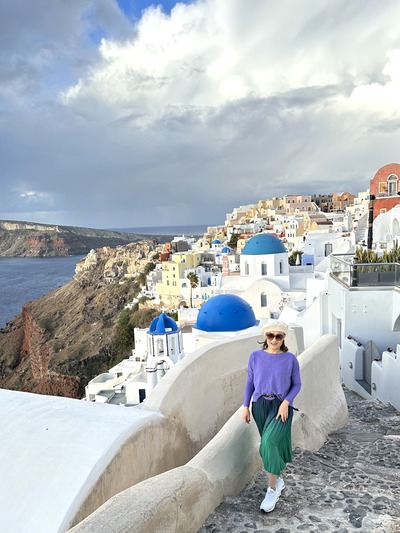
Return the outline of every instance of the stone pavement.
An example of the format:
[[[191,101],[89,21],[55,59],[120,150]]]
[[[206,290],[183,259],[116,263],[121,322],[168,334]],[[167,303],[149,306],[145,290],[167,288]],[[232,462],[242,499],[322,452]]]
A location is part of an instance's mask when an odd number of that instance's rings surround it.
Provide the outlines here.
[[[400,533],[400,412],[389,405],[376,401],[367,401],[350,391],[345,390],[349,410],[350,420],[346,427],[332,433],[319,451],[313,453],[296,449],[293,454],[293,461],[286,470],[284,476],[286,486],[274,510],[270,513],[260,512],[259,507],[267,488],[266,473],[261,470],[239,496],[226,498],[197,533],[262,533],[327,532],[344,533],[357,532]]]

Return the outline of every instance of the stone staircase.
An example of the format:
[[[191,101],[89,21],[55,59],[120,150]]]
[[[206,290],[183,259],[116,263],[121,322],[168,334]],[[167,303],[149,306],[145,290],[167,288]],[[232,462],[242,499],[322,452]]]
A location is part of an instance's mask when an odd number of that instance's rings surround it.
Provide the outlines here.
[[[350,419],[345,427],[330,434],[325,444],[318,452],[294,451],[293,462],[287,469],[284,475],[286,486],[273,512],[266,514],[258,509],[267,488],[266,473],[261,470],[252,482],[238,496],[227,498],[206,521],[198,533],[273,533],[316,532],[339,533],[362,532],[395,533],[400,531],[400,412],[393,407],[375,400],[367,401],[351,391],[345,390]]]

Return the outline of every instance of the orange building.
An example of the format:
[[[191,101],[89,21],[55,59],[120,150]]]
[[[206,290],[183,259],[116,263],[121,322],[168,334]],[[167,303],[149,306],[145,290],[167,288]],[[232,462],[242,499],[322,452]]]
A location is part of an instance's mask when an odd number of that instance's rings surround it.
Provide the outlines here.
[[[332,194],[332,210],[335,211],[345,211],[346,207],[353,204],[356,196],[348,192],[344,192],[340,194],[336,193]]]
[[[381,167],[370,181],[370,195],[375,197],[373,207],[373,220],[380,214],[388,211],[400,203],[400,186],[399,182],[400,172],[400,164],[392,163]]]

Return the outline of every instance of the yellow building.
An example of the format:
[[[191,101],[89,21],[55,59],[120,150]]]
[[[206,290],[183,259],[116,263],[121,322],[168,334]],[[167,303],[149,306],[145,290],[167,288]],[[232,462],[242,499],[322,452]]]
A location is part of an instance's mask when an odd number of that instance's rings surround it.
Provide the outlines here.
[[[156,286],[156,291],[159,297],[160,301],[169,306],[178,307],[182,298],[181,291],[181,282],[185,277],[185,271],[199,266],[201,258],[201,253],[197,252],[181,252],[173,254],[170,261],[162,262],[162,280]]]
[[[283,199],[274,197],[271,199],[259,200],[257,204],[251,207],[247,212],[245,218],[247,222],[253,219],[267,219],[281,209],[283,210]]]
[[[332,226],[332,222],[322,213],[304,213],[302,214],[304,221],[304,232],[321,230],[328,231]]]

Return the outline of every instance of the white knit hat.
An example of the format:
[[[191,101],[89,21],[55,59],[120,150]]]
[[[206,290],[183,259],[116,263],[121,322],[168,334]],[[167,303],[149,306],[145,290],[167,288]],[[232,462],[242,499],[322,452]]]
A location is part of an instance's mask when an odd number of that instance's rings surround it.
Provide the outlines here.
[[[274,320],[270,321],[262,327],[262,333],[264,337],[268,332],[279,332],[285,335],[287,334],[288,329],[288,325],[283,322],[277,320]]]

